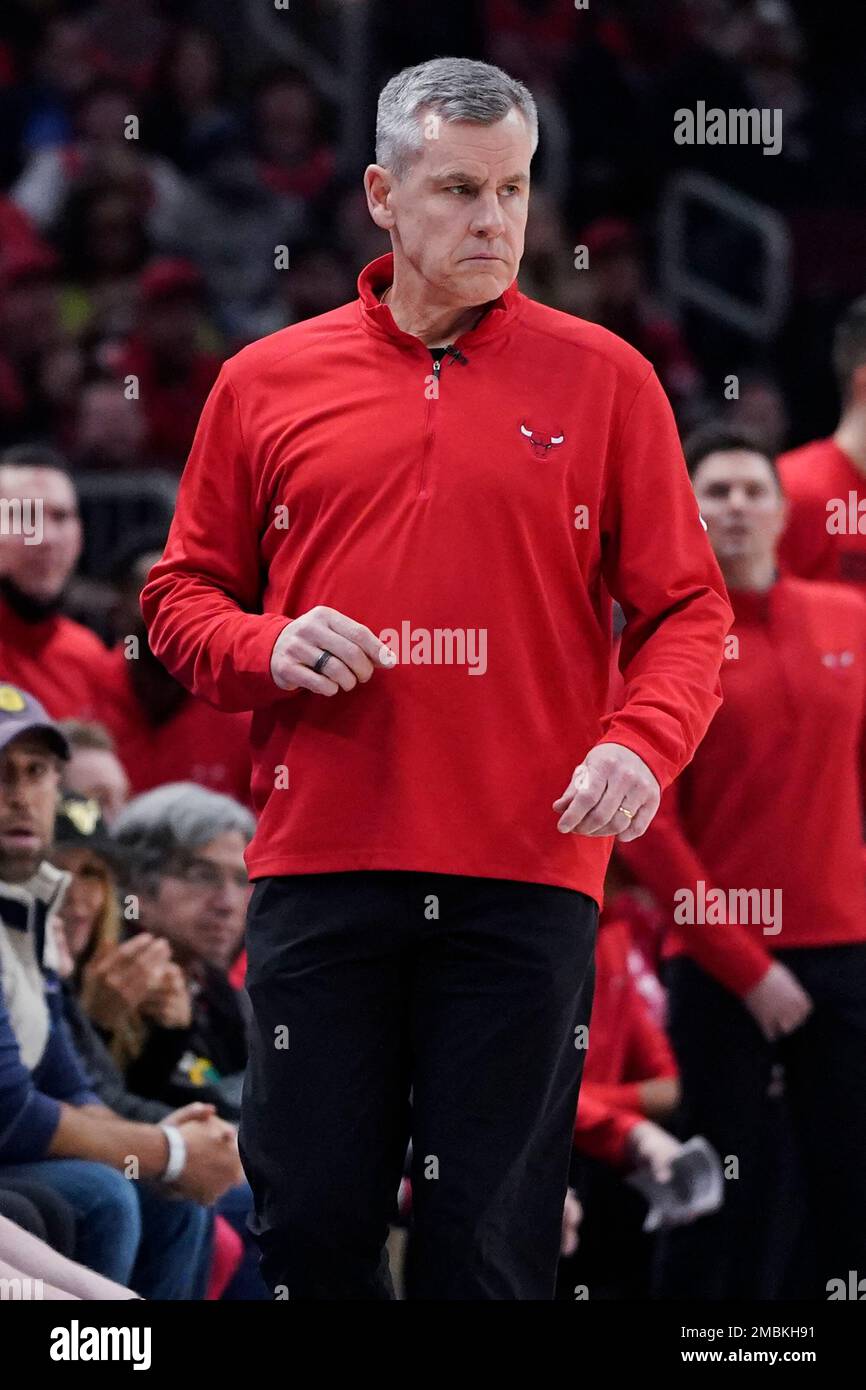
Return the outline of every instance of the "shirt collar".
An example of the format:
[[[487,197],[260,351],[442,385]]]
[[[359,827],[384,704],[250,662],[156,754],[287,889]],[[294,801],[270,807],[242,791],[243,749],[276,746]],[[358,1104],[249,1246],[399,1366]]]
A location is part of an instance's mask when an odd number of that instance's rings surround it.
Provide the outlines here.
[[[401,330],[395,322],[389,305],[380,303],[380,297],[393,279],[393,253],[389,252],[366,265],[358,277],[359,312],[363,328],[374,336],[407,346],[417,347],[421,344],[418,338]],[[516,278],[498,298],[490,303],[477,325],[456,340],[463,347],[472,346],[502,332],[505,325],[513,321],[522,304],[524,297],[519,290]]]
[[[759,623],[768,624],[772,619],[777,602],[781,582],[777,579],[767,590],[728,589],[728,595],[734,614],[736,623]]]
[[[35,873],[27,880],[19,884],[0,881],[0,920],[5,925],[26,931],[35,925],[43,922],[48,911],[56,911],[60,906],[71,878],[70,873],[58,869],[46,861],[42,861]]]

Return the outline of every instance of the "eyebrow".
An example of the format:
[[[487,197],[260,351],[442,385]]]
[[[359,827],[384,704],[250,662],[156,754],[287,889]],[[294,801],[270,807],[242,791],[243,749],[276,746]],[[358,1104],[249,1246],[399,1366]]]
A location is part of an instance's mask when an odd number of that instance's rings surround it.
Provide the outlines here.
[[[478,186],[479,182],[478,178],[458,169],[453,169],[431,175],[432,180],[436,182],[445,182]],[[522,172],[518,172],[503,178],[501,183],[517,183],[524,184],[528,183],[528,176]]]

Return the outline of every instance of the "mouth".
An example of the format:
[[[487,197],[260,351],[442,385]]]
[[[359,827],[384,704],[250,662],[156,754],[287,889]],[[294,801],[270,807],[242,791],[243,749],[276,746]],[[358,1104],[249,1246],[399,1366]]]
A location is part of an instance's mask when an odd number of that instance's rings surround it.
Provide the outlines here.
[[[14,826],[0,829],[0,837],[11,847],[30,849],[38,849],[40,845],[39,836],[30,828],[22,826]]]
[[[469,257],[463,258],[464,261],[475,262],[479,261],[483,262],[494,261],[501,261],[504,259],[499,256],[491,254],[479,254]]]

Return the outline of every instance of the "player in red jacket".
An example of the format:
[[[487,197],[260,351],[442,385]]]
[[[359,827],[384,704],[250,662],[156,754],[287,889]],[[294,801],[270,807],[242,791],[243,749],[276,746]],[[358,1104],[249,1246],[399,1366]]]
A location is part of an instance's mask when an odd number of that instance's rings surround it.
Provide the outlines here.
[[[833,348],[833,360],[842,400],[842,411],[833,435],[808,443],[778,457],[778,469],[789,504],[788,523],[780,545],[780,563],[783,571],[806,578],[843,581],[856,586],[866,595],[866,295],[851,305],[837,325]]]
[[[620,850],[629,868],[654,891],[669,921],[670,1029],[681,1071],[686,1128],[705,1135],[723,1156],[737,1158],[738,1171],[727,1184],[724,1210],[693,1229],[672,1233],[662,1291],[672,1296],[773,1297],[783,1289],[784,1242],[797,1236],[800,1203],[780,1211],[781,1173],[775,1131],[780,1116],[773,1100],[784,1070],[786,1102],[807,1184],[807,1211],[817,1249],[810,1277],[798,1291],[826,1298],[826,1280],[866,1266],[866,903],[862,855],[863,782],[866,758],[866,601],[843,586],[777,576],[775,548],[785,520],[785,504],[772,461],[746,437],[722,428],[697,434],[686,446],[695,491],[734,606],[735,620],[722,669],[724,703],[691,763],[665,795],[659,814],[645,838]]]
[[[394,77],[380,96],[377,160],[364,175],[370,213],[394,249],[361,272],[358,300],[251,345],[226,364],[202,414],[164,556],[141,595],[154,653],[191,689],[225,709],[252,710],[253,796],[260,823],[246,859],[254,887],[248,920],[248,988],[256,1018],[240,1136],[268,1281],[294,1298],[388,1298],[380,1253],[411,1130],[415,1227],[409,1285],[413,1297],[460,1299],[552,1298],[581,1065],[573,1030],[588,1019],[596,918],[612,836],[640,836],[718,707],[718,668],[730,611],[686,476],[671,410],[648,362],[613,334],[524,298],[517,286],[537,125],[531,94],[499,70],[466,59],[437,59]],[[626,703],[606,715],[612,592],[625,609]]]

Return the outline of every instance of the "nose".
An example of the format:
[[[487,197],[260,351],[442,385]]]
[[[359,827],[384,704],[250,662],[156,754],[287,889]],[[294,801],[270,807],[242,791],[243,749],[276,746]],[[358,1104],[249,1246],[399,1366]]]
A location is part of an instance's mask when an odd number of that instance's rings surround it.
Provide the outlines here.
[[[471,225],[471,231],[476,235],[492,239],[502,234],[505,225],[500,202],[494,189],[480,194],[475,203]]]

